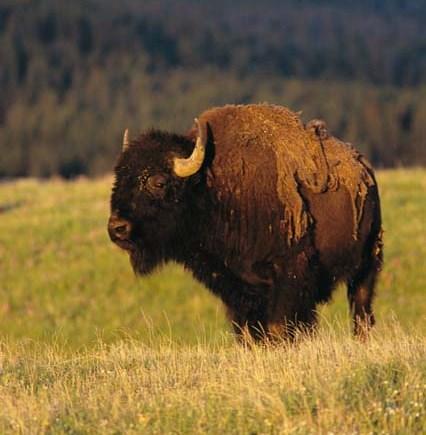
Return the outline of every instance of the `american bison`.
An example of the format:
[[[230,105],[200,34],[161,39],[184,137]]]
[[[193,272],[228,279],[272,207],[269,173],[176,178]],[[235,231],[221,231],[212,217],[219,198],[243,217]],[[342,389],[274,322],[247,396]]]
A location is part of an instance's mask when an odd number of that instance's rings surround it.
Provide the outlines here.
[[[316,324],[316,305],[328,301],[338,282],[345,281],[356,335],[363,336],[374,322],[372,303],[376,278],[382,262],[381,219],[378,189],[372,168],[365,158],[351,146],[330,135],[324,121],[314,120],[304,126],[298,115],[283,107],[263,104],[217,107],[201,114],[190,131],[184,135],[151,130],[130,141],[126,130],[121,154],[116,165],[108,229],[111,240],[129,253],[132,266],[136,273],[144,275],[170,259],[182,264],[223,301],[238,336],[258,340],[293,337],[298,328],[311,330]]]

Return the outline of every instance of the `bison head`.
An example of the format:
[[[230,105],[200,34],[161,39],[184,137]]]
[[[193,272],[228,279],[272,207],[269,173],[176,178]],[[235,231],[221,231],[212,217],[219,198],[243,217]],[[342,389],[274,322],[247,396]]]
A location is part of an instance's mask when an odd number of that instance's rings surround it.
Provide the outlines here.
[[[157,265],[165,260],[175,258],[174,251],[184,244],[186,238],[191,231],[188,221],[193,214],[196,192],[201,179],[200,170],[204,162],[206,141],[206,126],[202,126],[196,119],[196,134],[194,138],[151,130],[129,143],[127,130],[123,140],[123,149],[115,168],[115,179],[111,199],[111,214],[108,224],[108,230],[111,240],[123,249],[129,252],[132,265],[135,272],[141,274],[149,273]]]

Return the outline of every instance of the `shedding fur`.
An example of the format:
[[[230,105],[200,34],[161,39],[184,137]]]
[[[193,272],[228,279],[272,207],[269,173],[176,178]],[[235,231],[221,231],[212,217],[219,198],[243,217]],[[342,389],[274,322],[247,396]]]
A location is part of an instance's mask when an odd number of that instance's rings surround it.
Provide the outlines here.
[[[374,179],[368,165],[362,157],[354,148],[330,135],[324,121],[312,120],[305,128],[298,115],[283,107],[264,104],[240,106],[232,105],[211,109],[203,113],[200,117],[201,122],[206,122],[214,133],[213,137],[215,150],[215,155],[219,157],[213,164],[213,173],[232,172],[233,185],[219,187],[224,195],[243,192],[248,188],[244,171],[249,166],[257,167],[259,153],[273,152],[277,174],[276,191],[280,200],[281,214],[279,230],[285,238],[289,246],[298,242],[307,232],[313,220],[300,193],[300,187],[305,187],[316,193],[337,189],[341,185],[347,186],[351,195],[354,220],[353,238],[356,238],[368,187],[374,185]],[[254,147],[257,153],[251,152]],[[256,176],[252,181],[257,183]],[[255,160],[249,160],[254,155]]]

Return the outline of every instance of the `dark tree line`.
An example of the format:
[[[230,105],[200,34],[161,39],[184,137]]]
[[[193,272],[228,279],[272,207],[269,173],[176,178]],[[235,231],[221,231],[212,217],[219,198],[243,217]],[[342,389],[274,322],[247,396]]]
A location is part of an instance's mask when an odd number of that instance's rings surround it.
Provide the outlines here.
[[[353,3],[331,0],[244,1],[158,0],[125,0],[118,2],[111,0],[0,0],[0,176],[35,176],[97,174],[110,170],[118,150],[122,131],[128,125],[135,134],[142,129],[154,126],[185,131],[196,114],[212,105],[266,101],[285,105],[304,112],[303,118],[324,117],[336,135],[357,144],[376,165],[385,166],[426,164],[425,135],[422,131],[426,125],[426,2],[419,0],[361,0]]]

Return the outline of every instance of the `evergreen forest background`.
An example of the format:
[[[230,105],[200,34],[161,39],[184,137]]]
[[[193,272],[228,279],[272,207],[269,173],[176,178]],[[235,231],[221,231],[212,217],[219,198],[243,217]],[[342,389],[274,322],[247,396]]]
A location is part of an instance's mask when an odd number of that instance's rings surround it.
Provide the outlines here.
[[[285,105],[296,111],[301,110],[304,122],[314,117],[323,117],[335,135],[353,143],[365,153],[377,167],[426,165],[426,2],[422,0],[359,0],[355,2],[334,0],[203,1],[199,0],[72,0],[0,0],[0,178],[28,176],[48,177],[58,175],[68,178],[83,174],[94,176],[110,171],[118,154],[124,128],[129,127],[133,135],[153,126],[185,133],[195,116],[210,106],[232,103],[267,102]]]

